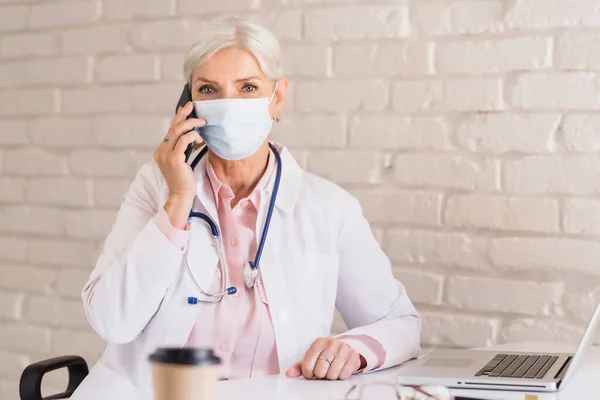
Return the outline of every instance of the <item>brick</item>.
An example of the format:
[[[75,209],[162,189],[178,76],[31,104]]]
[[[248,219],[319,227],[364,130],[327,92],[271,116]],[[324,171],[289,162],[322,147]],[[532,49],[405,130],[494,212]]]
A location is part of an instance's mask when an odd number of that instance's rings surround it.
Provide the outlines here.
[[[28,242],[24,239],[14,237],[6,236],[0,236],[0,260],[9,261],[21,261],[26,260],[28,251]]]
[[[566,293],[565,295],[564,306],[566,310],[581,320],[588,322],[590,320],[597,305],[600,300],[600,289],[594,285],[594,286],[586,290],[577,290],[576,292]]]
[[[550,156],[530,156],[506,162],[504,166],[504,180],[506,191],[511,193],[528,194],[555,194],[559,193],[574,194],[594,194],[600,192],[600,159],[592,158],[562,159]]]
[[[15,146],[28,144],[29,142],[27,135],[27,125],[25,120],[9,119],[0,120],[0,146],[6,147],[11,146]]]
[[[567,233],[596,235],[600,234],[600,201],[589,199],[566,199],[563,212],[563,221],[564,231]]]
[[[64,232],[64,216],[62,211],[56,209],[45,207],[37,207],[25,205],[16,205],[12,206],[6,206],[0,209],[0,231],[4,232],[37,235],[62,235]]]
[[[441,305],[443,292],[444,276],[434,272],[425,271],[425,268],[420,269],[404,268],[393,268],[394,276],[404,285],[409,297],[413,303],[435,305]]]
[[[30,359],[26,354],[13,353],[5,351],[0,351],[0,376],[3,377],[9,378],[17,382],[20,378],[23,371],[30,363]],[[5,399],[4,395],[2,398]]]
[[[421,336],[421,343],[427,345],[459,347],[464,348],[477,346],[482,347],[486,347],[495,344],[499,326],[499,321],[489,318],[433,312],[421,312],[423,326]]]
[[[343,151],[329,151],[313,152],[309,154],[307,162],[308,171],[340,184],[349,183],[378,183],[382,181],[382,177],[385,173],[384,159],[382,155],[377,153],[361,151],[353,151],[345,150]]]
[[[244,11],[258,9],[259,7],[259,0],[222,0],[218,2],[199,2],[195,0],[178,0],[178,13],[185,15],[189,15],[211,13],[215,13]]]
[[[291,44],[283,47],[283,66],[286,76],[299,77],[324,77],[330,75],[332,62],[331,49],[323,45],[299,44]]]
[[[102,179],[104,180],[97,180],[94,192],[95,196],[95,203],[101,207],[118,207],[124,199],[124,195],[131,183],[131,180]]]
[[[99,1],[82,2],[76,1],[59,1],[61,2],[39,4],[32,6],[30,18],[30,27],[36,29],[63,27],[91,24],[99,19],[101,11],[101,5]]]
[[[47,89],[37,88],[35,89],[13,89],[0,91],[0,117],[27,116],[37,116],[55,114],[58,110],[59,102],[58,95],[58,91],[54,89]]]
[[[578,152],[595,152],[600,151],[600,116],[592,115],[565,115],[562,129],[563,139],[568,150]]]
[[[495,191],[499,189],[499,166],[497,161],[489,159],[470,159],[463,156],[419,154],[401,154],[396,157],[393,168],[395,181],[404,185],[421,188],[426,187],[447,188],[469,190]]]
[[[91,81],[92,60],[88,58],[63,58],[57,59],[39,60],[28,62],[25,66],[26,83],[33,85],[43,84],[56,85],[70,85],[87,83]]]
[[[568,343],[578,343],[581,339],[583,335],[583,328],[575,326],[567,321],[539,320],[531,318],[525,318],[523,319],[517,319],[512,321],[505,326],[502,332],[501,337],[503,341],[509,343],[529,341],[563,342]]]
[[[114,148],[136,148],[149,149],[153,150],[158,147],[169,128],[172,122],[171,118],[155,117],[150,115],[141,117],[119,116],[110,116],[94,118],[92,126],[94,136],[95,136],[94,142],[102,146]]]
[[[47,175],[64,175],[66,172],[65,160],[62,158],[46,151],[36,148],[22,148],[24,149],[7,150],[5,154],[5,171],[17,175]]]
[[[194,43],[198,32],[201,28],[203,24],[199,24],[198,21],[188,20],[165,20],[161,21],[155,21],[139,23],[135,24],[131,29],[130,40],[131,45],[136,49],[153,51],[168,50],[185,50]]]
[[[278,39],[281,42],[295,42],[300,41],[303,37],[303,14],[302,10],[278,10],[280,11],[271,12],[263,18],[263,22],[266,18],[269,20],[268,27]]]
[[[93,87],[87,88],[65,89],[61,91],[61,112],[72,115],[106,114],[108,113],[123,114],[132,111],[131,87],[123,86],[107,86],[105,87]],[[176,104],[176,101],[172,103]]]
[[[536,198],[493,197],[480,195],[470,196],[455,195],[449,198],[446,205],[444,222],[451,226],[466,228],[526,231],[551,233],[559,231],[559,206],[557,200]]]
[[[441,44],[436,47],[436,71],[440,73],[459,74],[498,73],[522,70],[532,70],[552,67],[552,39],[540,37],[522,37],[520,38],[449,42]]]
[[[8,292],[0,291],[0,319],[17,321],[21,319],[21,312],[23,304],[23,295],[19,293],[12,292]]]
[[[527,269],[543,269],[548,268],[568,271],[599,272],[596,261],[600,255],[600,243],[589,241],[573,239],[510,237],[493,239],[490,246],[490,256],[493,263],[500,267]]]
[[[2,265],[0,268],[0,287],[7,289],[14,290],[24,293],[29,293],[46,294],[51,292],[53,286],[57,279],[58,274],[55,270],[44,268],[31,267],[22,265]]]
[[[351,85],[344,81],[322,81],[320,82],[298,82],[296,89],[296,100],[298,109],[305,112],[326,112],[330,113],[343,111],[368,110],[374,111],[383,109],[388,104],[388,89],[386,83],[377,81],[355,81]],[[329,96],[323,96],[325,92]]]
[[[23,63],[18,61],[14,62],[3,61],[3,63],[0,67],[0,88],[16,88],[25,85],[26,80],[25,77],[25,72],[23,67]]]
[[[387,6],[381,5],[326,8],[313,8],[305,10],[305,33],[308,40],[317,42],[326,41],[390,38],[407,37],[409,29],[408,5],[391,5]]]
[[[59,45],[58,36],[52,33],[45,32],[43,33],[25,33],[10,35],[4,35],[0,40],[0,47],[2,56],[6,58],[19,58],[43,56],[52,56],[58,54]]]
[[[556,64],[560,69],[581,70],[600,70],[600,34],[592,32],[581,32],[575,31],[569,32],[567,31],[558,36],[556,44]]]
[[[103,239],[110,233],[112,226],[116,219],[116,212],[112,211],[88,210],[83,211],[71,211],[67,214],[66,223],[66,230],[68,235],[74,238],[93,239]]]
[[[61,269],[58,280],[57,289],[57,293],[63,296],[72,298],[81,299],[81,293],[90,275],[90,271],[78,269]]]
[[[437,226],[441,225],[441,217],[442,195],[437,193],[423,192],[411,192],[387,189],[375,189],[373,190],[355,190],[352,193],[361,203],[365,217],[372,223],[390,224],[391,223],[432,226]]]
[[[27,185],[27,199],[29,203],[34,204],[60,205],[64,206],[83,207],[87,207],[93,205],[93,181],[74,178],[64,178],[32,178]]]
[[[153,18],[166,17],[174,15],[175,9],[175,0],[130,0],[125,2],[118,0],[104,0],[102,3],[102,18],[109,21],[137,19],[140,18]]]
[[[85,315],[81,301],[67,300],[61,299],[57,297],[41,296],[28,296],[25,303],[23,315],[25,321],[30,323],[55,327],[74,328],[88,328],[89,324]]]
[[[354,116],[349,122],[349,142],[351,147],[381,149],[414,150],[448,150],[451,146],[449,142],[449,126],[442,118],[416,118],[379,114],[365,114]]]
[[[508,9],[505,18],[507,27],[521,29],[537,29],[563,27],[600,26],[600,11],[595,0],[537,0],[525,1],[521,0],[512,3]]]
[[[29,262],[39,265],[62,266],[78,266],[89,267],[94,263],[95,249],[93,242],[79,240],[55,239],[33,239],[30,241]]]
[[[71,173],[78,176],[93,177],[125,177],[130,178],[134,176],[137,170],[134,155],[131,151],[112,151],[96,149],[86,149],[73,152],[68,158],[68,162]]]
[[[460,147],[474,152],[489,151],[495,153],[519,152],[524,153],[550,153],[556,150],[555,136],[561,117],[557,114],[532,114],[528,115],[518,114],[474,114],[466,117],[461,121],[457,129],[457,140]]]
[[[429,231],[413,229],[409,230],[401,229],[395,229],[387,232],[384,241],[384,250],[390,259],[400,264],[411,265],[438,265],[479,269],[489,269],[486,254],[488,250],[488,244],[487,239],[471,234]]]
[[[97,60],[96,73],[96,78],[98,82],[110,83],[131,82],[137,82],[152,81],[158,79],[159,75],[159,70],[158,59],[156,56],[147,54],[133,54],[131,55],[124,55],[106,56]]]
[[[344,117],[336,116],[310,115],[308,116],[283,116],[280,123],[274,126],[272,134],[276,140],[286,144],[286,146],[307,148],[316,147],[320,148],[325,147],[333,148],[346,146],[346,125]]]
[[[336,46],[334,54],[333,75],[343,77],[387,77],[417,75],[427,75],[433,73],[433,44],[419,41],[398,41],[394,43],[370,44],[343,44]]]
[[[137,85],[132,88],[132,110],[142,112],[155,114],[159,113],[165,115],[174,115],[177,102],[181,94],[182,88],[181,83],[160,83],[158,84]]]
[[[6,177],[0,177],[0,203],[19,203],[24,201],[25,197],[25,193],[26,181],[20,178]]]
[[[528,109],[600,109],[600,79],[598,75],[591,73],[575,72],[539,73],[525,73],[518,76],[512,88],[509,92],[511,104],[515,107]]]
[[[179,82],[183,84],[184,80],[183,71],[183,55],[179,53],[174,53],[172,54],[165,54],[160,57],[159,62],[160,77],[161,81],[175,81]],[[287,74],[290,72],[286,70]]]
[[[89,146],[94,140],[94,133],[92,129],[92,124],[90,118],[71,118],[61,117],[59,118],[38,118],[31,121],[29,127],[31,139],[34,144],[51,147],[82,147]]]
[[[564,289],[564,284],[556,282],[546,282],[524,281],[492,278],[455,276],[449,279],[446,294],[448,304],[457,308],[466,310],[541,315],[551,315],[556,314],[561,302]],[[510,296],[505,295],[510,292]]]
[[[413,25],[413,29],[420,34],[431,35],[441,35],[495,33],[503,31],[504,5],[501,0],[465,0],[448,3],[450,2],[429,3],[416,3],[411,6],[411,18]]]
[[[0,343],[2,343],[5,350],[9,350],[29,352],[47,353],[50,349],[50,344],[51,330],[46,327],[42,327],[13,323],[4,323],[2,329],[0,329]]]
[[[99,54],[125,52],[131,49],[128,40],[128,31],[126,27],[115,25],[103,25],[93,27],[63,31],[60,33],[60,49],[63,54],[72,55]]]
[[[421,80],[396,82],[392,87],[392,104],[395,110],[403,112],[408,111],[488,111],[499,110],[503,108],[503,87],[501,79],[491,78],[456,78],[447,81],[433,80]]]
[[[28,7],[19,5],[20,6],[0,6],[0,31],[11,31],[26,30],[28,22],[29,13]]]
[[[52,351],[58,354],[78,354],[90,359],[95,360],[99,359],[105,350],[106,344],[95,332],[85,332],[61,329],[54,332],[52,339]]]

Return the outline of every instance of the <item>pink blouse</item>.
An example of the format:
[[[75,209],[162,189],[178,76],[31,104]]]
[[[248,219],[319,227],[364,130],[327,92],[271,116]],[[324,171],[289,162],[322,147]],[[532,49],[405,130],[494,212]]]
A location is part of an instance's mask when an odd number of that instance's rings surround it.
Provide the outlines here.
[[[207,163],[206,173],[214,193],[229,280],[226,286],[235,286],[238,290],[236,294],[224,297],[219,303],[204,305],[200,308],[198,319],[185,346],[204,347],[212,347],[221,359],[222,377],[233,378],[250,377],[280,373],[272,321],[262,279],[258,279],[253,289],[247,289],[243,279],[243,267],[246,262],[254,259],[257,247],[256,232],[256,221],[261,203],[269,201],[264,191],[273,175],[275,165],[274,156],[271,152],[265,173],[249,196],[241,200],[232,209],[231,202],[235,196],[231,188],[221,182],[217,177],[211,164]],[[371,370],[381,365],[385,359],[385,352],[379,342],[368,336],[343,336],[339,338],[361,354],[368,363],[364,371]],[[165,211],[162,207],[155,219],[157,226],[173,244],[183,249],[187,244],[189,237],[189,231],[176,229],[171,224]],[[212,284],[208,291],[212,293],[220,291],[222,265],[219,265]]]

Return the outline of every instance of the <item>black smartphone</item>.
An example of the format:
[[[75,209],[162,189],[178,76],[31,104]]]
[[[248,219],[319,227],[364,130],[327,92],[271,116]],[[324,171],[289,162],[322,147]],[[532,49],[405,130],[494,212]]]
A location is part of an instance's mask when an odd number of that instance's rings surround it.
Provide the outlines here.
[[[177,112],[178,108],[185,106],[188,102],[192,101],[191,91],[188,84],[185,84],[179,100],[176,107],[175,112]],[[194,143],[190,143],[185,151],[185,162],[187,162],[192,152],[194,147]],[[187,118],[197,118],[194,108]],[[194,129],[200,129],[199,127]]]

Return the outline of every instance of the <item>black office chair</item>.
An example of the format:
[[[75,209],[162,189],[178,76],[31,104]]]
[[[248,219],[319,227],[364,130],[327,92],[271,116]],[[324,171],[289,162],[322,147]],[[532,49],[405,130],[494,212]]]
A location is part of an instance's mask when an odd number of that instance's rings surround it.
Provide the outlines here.
[[[81,357],[77,356],[63,356],[41,361],[30,365],[22,373],[19,386],[19,391],[21,400],[53,400],[69,398],[84,379],[88,375],[89,371],[86,361]],[[69,380],[67,388],[65,392],[43,398],[41,394],[41,387],[43,376],[48,372],[62,368],[68,368]]]

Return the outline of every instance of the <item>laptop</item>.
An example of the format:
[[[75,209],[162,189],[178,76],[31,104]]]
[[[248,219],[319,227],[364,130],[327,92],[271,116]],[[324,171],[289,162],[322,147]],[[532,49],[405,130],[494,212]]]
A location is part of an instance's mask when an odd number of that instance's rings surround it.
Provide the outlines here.
[[[553,353],[519,352],[489,351],[479,350],[435,350],[424,357],[406,362],[399,370],[398,383],[404,385],[442,385],[447,387],[488,390],[532,391],[547,392],[555,391],[566,384],[573,374],[581,360],[586,349],[592,343],[593,337],[600,319],[600,303],[598,303],[592,317],[578,346],[575,354]]]

